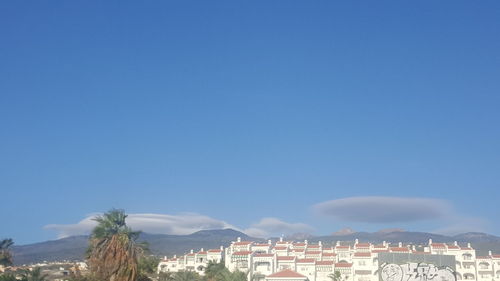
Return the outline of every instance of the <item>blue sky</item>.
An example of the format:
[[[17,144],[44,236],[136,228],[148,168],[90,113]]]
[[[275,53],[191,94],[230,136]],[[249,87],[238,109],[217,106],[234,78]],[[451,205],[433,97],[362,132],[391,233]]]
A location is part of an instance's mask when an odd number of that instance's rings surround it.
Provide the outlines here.
[[[327,234],[344,227],[367,231],[390,227],[446,233],[476,230],[500,235],[498,199],[500,195],[500,2],[488,1],[265,1],[5,1],[0,4],[0,183],[2,196],[0,237],[12,237],[20,244],[51,239],[85,230],[85,218],[113,207],[123,208],[140,222],[158,214],[169,233],[227,225],[263,235],[299,231]],[[381,213],[368,220],[364,215],[380,209]],[[148,230],[155,226],[136,223]]]

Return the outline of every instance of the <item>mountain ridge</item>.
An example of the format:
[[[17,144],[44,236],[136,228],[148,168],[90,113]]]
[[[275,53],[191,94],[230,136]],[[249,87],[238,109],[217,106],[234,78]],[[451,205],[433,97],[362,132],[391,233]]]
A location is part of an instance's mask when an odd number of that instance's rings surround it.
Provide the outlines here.
[[[338,241],[353,241],[357,239],[362,242],[380,243],[384,241],[391,243],[426,244],[430,238],[433,242],[452,243],[456,241],[460,243],[471,243],[479,254],[486,254],[490,250],[500,254],[500,237],[485,233],[471,232],[450,236],[421,232],[398,231],[389,232],[354,232],[349,234],[346,232],[342,235],[310,236],[302,236],[312,243],[320,241],[324,243],[334,243]],[[152,254],[162,256],[181,255],[187,253],[192,249],[196,251],[202,248],[206,249],[224,247],[228,245],[239,237],[244,240],[267,241],[264,239],[251,237],[242,232],[232,229],[216,229],[212,230],[202,230],[186,235],[152,234],[142,232],[139,241],[148,243]],[[45,261],[68,260],[83,260],[88,244],[88,236],[82,235],[24,245],[17,245],[12,248],[15,264],[27,264]],[[274,240],[279,238],[270,238]]]

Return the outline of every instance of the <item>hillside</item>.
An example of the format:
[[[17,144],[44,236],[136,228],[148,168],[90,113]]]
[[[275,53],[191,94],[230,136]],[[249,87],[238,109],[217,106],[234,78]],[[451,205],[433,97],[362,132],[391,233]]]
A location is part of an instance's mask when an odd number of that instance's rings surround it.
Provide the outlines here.
[[[199,231],[189,235],[171,235],[142,233],[139,240],[147,242],[152,253],[156,255],[164,255],[183,254],[193,249],[198,250],[201,248],[217,248],[228,245],[239,237],[245,239],[260,240],[256,238],[252,238],[241,232],[230,229],[222,230],[207,230]],[[74,236],[66,238],[38,243],[13,247],[14,260],[16,264],[24,264],[44,261],[67,260],[82,260],[88,245],[88,236]]]
[[[335,243],[337,241],[353,241],[358,238],[361,242],[381,243],[383,241],[394,243],[401,242],[411,244],[426,244],[430,238],[435,242],[451,243],[455,241],[462,243],[470,242],[480,255],[485,255],[489,249],[496,253],[500,253],[500,237],[482,233],[466,233],[454,236],[449,236],[420,232],[392,231],[394,232],[356,232],[326,236],[307,236],[306,238],[311,242]],[[202,248],[206,249],[229,245],[233,241],[240,237],[244,240],[262,241],[264,239],[252,238],[241,232],[230,229],[222,230],[207,230],[199,231],[189,235],[171,235],[142,233],[139,240],[147,242],[152,253],[161,256],[188,253],[191,249],[198,250]],[[43,261],[66,260],[82,260],[88,244],[88,236],[75,236],[56,240],[12,247],[16,264],[23,264]],[[306,236],[300,235],[301,239]]]

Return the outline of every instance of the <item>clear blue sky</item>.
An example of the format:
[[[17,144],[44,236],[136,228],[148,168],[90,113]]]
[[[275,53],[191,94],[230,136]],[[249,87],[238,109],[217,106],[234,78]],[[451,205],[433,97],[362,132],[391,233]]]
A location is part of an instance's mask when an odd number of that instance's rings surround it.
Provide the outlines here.
[[[316,234],[327,234],[346,226],[368,231],[399,226],[412,230],[430,231],[441,228],[443,220],[393,223],[364,223],[320,218],[311,207],[323,201],[362,196],[420,197],[442,199],[452,205],[454,216],[483,221],[481,230],[500,235],[498,220],[500,189],[500,1],[240,1],[1,1],[0,6],[0,160],[1,216],[0,237],[13,237],[19,244],[55,238],[44,226],[50,224],[74,224],[92,213],[119,207],[133,213],[178,214],[192,211],[245,228],[268,216],[312,226]]]

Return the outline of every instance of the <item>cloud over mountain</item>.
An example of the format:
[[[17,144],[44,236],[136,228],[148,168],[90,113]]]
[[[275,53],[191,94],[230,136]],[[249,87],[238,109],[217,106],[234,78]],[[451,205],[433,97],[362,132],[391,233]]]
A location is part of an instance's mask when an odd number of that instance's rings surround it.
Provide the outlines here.
[[[392,223],[411,222],[443,218],[449,215],[452,211],[452,206],[448,201],[430,198],[393,197],[371,196],[366,197],[352,197],[328,201],[317,204],[313,206],[313,210],[319,214],[339,220],[344,221],[370,223]]]
[[[176,215],[144,213],[146,214],[129,214],[127,218],[127,224],[133,229],[140,230],[147,233],[158,234],[164,234],[185,235],[201,230],[222,229],[231,228],[237,230],[242,231],[251,236],[265,238],[273,235],[292,234],[299,232],[309,232],[313,230],[312,227],[302,223],[289,223],[276,218],[263,218],[257,223],[244,230],[227,222],[204,215],[193,213],[185,213]],[[44,227],[46,229],[55,231],[60,238],[77,235],[89,234],[96,224],[93,218],[100,214],[93,214],[74,224],[51,224]]]
[[[313,231],[312,227],[306,224],[302,223],[289,223],[281,220],[277,218],[270,217],[266,217],[261,219],[258,223],[254,224],[249,228],[244,230],[244,232],[251,236],[259,237],[263,237],[278,236],[282,234],[288,235],[296,233],[309,233]]]
[[[129,214],[127,218],[127,223],[131,228],[154,234],[166,234],[183,235],[192,233],[200,230],[232,228],[238,230],[238,228],[224,221],[215,219],[208,216],[192,213],[186,213],[177,215],[161,214],[154,214],[146,213],[144,214]],[[60,238],[76,235],[89,234],[96,223],[93,219],[98,214],[94,214],[88,216],[76,224],[51,224],[44,227],[46,229],[57,231],[59,239]]]

